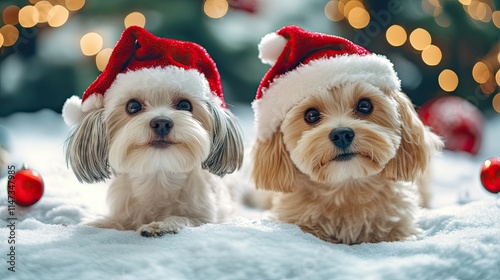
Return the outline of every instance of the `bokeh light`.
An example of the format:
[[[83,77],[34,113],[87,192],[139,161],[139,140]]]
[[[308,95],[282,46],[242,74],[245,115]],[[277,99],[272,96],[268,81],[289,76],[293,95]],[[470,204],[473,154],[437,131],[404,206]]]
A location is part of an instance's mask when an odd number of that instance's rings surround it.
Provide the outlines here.
[[[56,5],[50,10],[48,18],[48,24],[52,27],[59,27],[66,23],[68,19],[69,15],[69,11],[64,7],[60,5]]]
[[[460,3],[464,5],[470,5],[471,1],[472,0],[459,0]]]
[[[496,82],[499,87],[500,85],[500,70],[497,70],[495,77]]]
[[[86,1],[84,0],[65,0],[65,4],[66,8],[70,11],[77,11],[84,7]]]
[[[442,58],[442,53],[438,46],[432,45],[430,45],[424,49],[421,54],[422,59],[424,63],[430,66],[434,66],[439,64]]]
[[[331,0],[333,1],[329,1],[325,6],[324,13],[325,11],[325,16],[330,20],[336,22],[340,21],[345,18],[344,17],[343,13],[339,10],[338,5],[339,7],[339,1],[335,0]]]
[[[453,71],[449,69],[445,69],[439,74],[438,78],[438,82],[440,86],[444,91],[451,92],[455,90],[457,88],[459,80],[457,74]]]
[[[343,7],[343,14],[345,15],[349,15],[352,10],[357,7],[362,9],[365,10],[365,8],[363,4],[361,2],[357,1],[348,1]]]
[[[494,96],[494,97],[492,101],[492,103],[494,110],[498,113],[500,113],[500,92],[498,93]]]
[[[0,48],[3,46],[4,40],[3,36],[0,32]]]
[[[6,24],[15,25],[19,23],[18,19],[18,15],[20,10],[20,8],[14,5],[10,5],[3,10],[3,12],[2,16],[4,24]]]
[[[407,38],[407,34],[404,28],[398,25],[392,25],[387,29],[386,34],[386,38],[389,43],[393,46],[400,46],[404,44],[406,42]]]
[[[19,32],[17,28],[15,26],[11,25],[5,25],[1,28],[0,29],[0,33],[2,34],[4,42],[3,43],[4,46],[11,46],[15,44],[19,37]]]
[[[500,11],[496,11],[492,13],[492,19],[495,26],[500,29]]]
[[[364,8],[358,7],[354,7],[349,13],[347,17],[350,25],[356,29],[360,29],[366,27],[369,23],[370,19],[370,15],[369,14]]]
[[[411,32],[411,33],[409,37],[410,42],[413,47],[417,50],[423,50],[430,45],[432,40],[430,35],[429,32],[424,29],[420,28],[418,28]]]
[[[98,53],[96,57],[96,65],[99,70],[99,71],[103,71],[107,65],[109,61],[109,59],[113,50],[112,48],[105,48]]]
[[[208,17],[216,19],[219,18],[223,17],[228,11],[229,5],[227,1],[225,0],[206,0],[203,7],[204,12]]]
[[[34,7],[37,9],[39,13],[39,17],[38,22],[41,23],[47,22],[48,20],[49,13],[53,6],[50,2],[46,1],[39,1],[41,2],[37,2]]]
[[[92,56],[97,54],[102,49],[103,45],[103,38],[98,34],[94,32],[91,32],[86,34],[81,38],[80,42],[80,46],[83,54],[87,56]]]
[[[145,26],[146,20],[145,16],[142,13],[138,12],[132,12],[126,16],[124,20],[124,24],[126,28],[133,25],[143,27]]]
[[[489,68],[484,62],[480,61],[473,66],[472,73],[474,79],[476,82],[481,84],[487,82],[490,76],[490,72]]]
[[[29,28],[34,26],[38,23],[39,17],[39,13],[37,9],[33,6],[29,5],[27,5],[20,10],[18,15],[19,19],[19,23],[22,27]]]

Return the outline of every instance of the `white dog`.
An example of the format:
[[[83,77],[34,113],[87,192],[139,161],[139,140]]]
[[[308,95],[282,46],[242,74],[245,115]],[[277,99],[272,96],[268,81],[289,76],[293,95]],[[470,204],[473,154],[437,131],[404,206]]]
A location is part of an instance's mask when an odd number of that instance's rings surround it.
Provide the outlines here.
[[[89,183],[103,181],[113,174],[114,178],[108,191],[109,216],[89,224],[98,227],[137,231],[144,236],[157,236],[167,233],[175,233],[185,227],[192,227],[207,223],[224,221],[233,209],[231,193],[221,180],[221,176],[234,171],[241,165],[243,153],[241,134],[233,116],[226,108],[220,90],[220,84],[218,72],[176,66],[177,62],[187,63],[180,57],[156,59],[143,67],[135,67],[132,60],[119,57],[135,41],[132,58],[139,57],[141,49],[159,45],[166,47],[161,51],[167,55],[172,51],[169,47],[175,44],[190,44],[177,46],[176,51],[195,52],[189,55],[200,57],[204,50],[196,44],[157,38],[138,27],[131,27],[124,32],[109,63],[127,63],[129,69],[114,76],[109,65],[101,75],[112,76],[113,82],[102,95],[92,94],[85,96],[82,107],[83,117],[68,139],[67,160],[79,180]],[[80,100],[75,97],[69,99],[63,111],[64,118],[72,118],[70,108]],[[211,60],[205,52],[205,63],[210,64]],[[153,47],[148,52],[156,51]]]
[[[273,66],[263,80],[253,105],[256,117],[257,140],[253,150],[253,177],[258,188],[278,192],[272,210],[276,219],[299,225],[303,230],[330,242],[352,244],[359,243],[403,240],[418,233],[414,220],[419,200],[418,192],[412,183],[425,175],[433,152],[442,149],[442,140],[421,123],[409,98],[400,91],[399,81],[389,61],[384,57],[373,54],[347,40],[334,36],[307,32],[293,25],[264,37],[259,47],[263,61],[270,62]],[[420,186],[422,195],[426,195],[425,186]]]

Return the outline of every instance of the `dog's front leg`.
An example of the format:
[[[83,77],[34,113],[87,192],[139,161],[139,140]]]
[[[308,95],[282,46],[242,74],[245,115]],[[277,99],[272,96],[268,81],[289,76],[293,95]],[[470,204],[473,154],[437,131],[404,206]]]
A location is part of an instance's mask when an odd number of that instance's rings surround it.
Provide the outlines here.
[[[194,227],[202,225],[204,223],[200,220],[187,217],[175,216],[170,216],[165,219],[161,221],[157,221],[147,224],[140,226],[137,230],[142,236],[149,237],[153,237],[160,236],[166,234],[173,234],[177,233],[181,230],[186,227]]]

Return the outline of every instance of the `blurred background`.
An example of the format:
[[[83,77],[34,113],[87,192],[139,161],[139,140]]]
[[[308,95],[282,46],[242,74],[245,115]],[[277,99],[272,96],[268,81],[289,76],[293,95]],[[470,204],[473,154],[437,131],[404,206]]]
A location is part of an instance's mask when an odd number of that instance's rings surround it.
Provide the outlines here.
[[[0,0],[0,118],[18,112],[35,112],[45,108],[60,112],[64,101],[72,95],[81,95],[105,66],[114,45],[125,28],[131,25],[143,26],[157,36],[196,42],[205,47],[215,61],[222,76],[224,92],[228,103],[250,103],[253,99],[260,80],[269,67],[261,63],[257,56],[257,45],[262,36],[289,24],[298,25],[308,30],[343,36],[373,52],[386,55],[393,61],[402,81],[403,88],[417,106],[437,96],[451,95],[461,97],[480,110],[484,117],[489,118],[500,113],[500,31],[500,1],[486,0],[331,0],[170,0],[166,1],[146,0]]]

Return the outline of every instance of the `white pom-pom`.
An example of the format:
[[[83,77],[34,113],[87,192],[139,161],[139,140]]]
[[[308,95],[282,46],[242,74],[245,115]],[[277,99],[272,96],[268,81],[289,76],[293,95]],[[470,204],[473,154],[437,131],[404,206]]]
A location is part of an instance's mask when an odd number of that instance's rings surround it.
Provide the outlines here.
[[[273,32],[266,35],[262,38],[258,46],[259,53],[259,57],[263,63],[274,65],[278,59],[287,43],[287,39]]]
[[[68,126],[71,126],[78,123],[83,119],[84,115],[81,109],[81,99],[77,96],[73,96],[69,98],[68,98],[64,104],[62,110],[62,116],[65,122]]]

